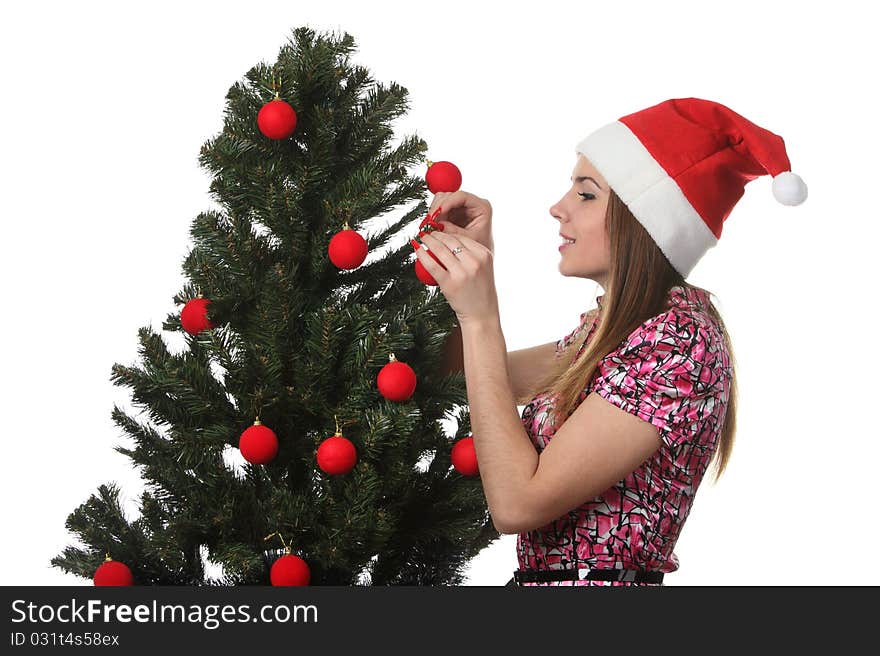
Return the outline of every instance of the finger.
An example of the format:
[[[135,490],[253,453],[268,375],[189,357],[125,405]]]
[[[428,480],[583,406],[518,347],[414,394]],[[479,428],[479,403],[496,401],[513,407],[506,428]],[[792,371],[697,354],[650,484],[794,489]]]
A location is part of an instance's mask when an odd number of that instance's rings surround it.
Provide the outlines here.
[[[428,273],[439,283],[444,280],[444,276],[449,275],[448,270],[442,265],[438,263],[434,256],[432,256],[433,251],[429,251],[422,243],[415,251],[417,259]]]
[[[435,194],[429,209],[429,214],[433,212],[437,207],[443,203],[445,197],[449,196],[450,192],[439,192]]]
[[[459,243],[452,241],[456,238],[446,236],[439,232],[427,234],[423,236],[422,241],[436,256],[447,270],[458,269],[461,265],[460,257],[464,254],[464,250],[458,254],[454,254],[450,251]]]
[[[460,245],[464,250],[461,252],[473,250],[475,246],[479,246],[478,242],[463,234],[454,234],[443,232],[430,233],[447,245],[450,250]]]
[[[467,252],[470,256],[477,257],[484,255],[492,256],[492,251],[475,240],[463,234],[459,234],[452,237],[458,240],[465,250],[461,253]]]
[[[462,228],[455,224],[450,221],[442,220],[437,222],[442,225],[442,229],[445,233],[453,235],[458,235],[462,234]]]
[[[449,253],[452,257],[456,258],[456,262],[464,268],[475,265],[481,256],[480,254],[483,249],[481,245],[473,240],[465,237],[456,237],[440,232],[432,232],[432,237],[443,244],[448,249]],[[459,246],[461,250],[456,253],[452,250]],[[481,250],[473,250],[476,248]]]
[[[460,190],[453,192],[438,192],[435,196],[432,205],[432,211],[439,206],[443,206],[435,220],[439,220],[442,217],[446,216],[451,210],[465,205],[466,202],[467,192]]]

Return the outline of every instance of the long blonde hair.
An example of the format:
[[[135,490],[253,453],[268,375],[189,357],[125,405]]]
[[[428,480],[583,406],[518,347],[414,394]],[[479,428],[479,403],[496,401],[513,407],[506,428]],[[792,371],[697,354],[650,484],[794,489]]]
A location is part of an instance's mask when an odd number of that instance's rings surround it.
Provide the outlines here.
[[[612,189],[605,217],[611,252],[609,276],[596,331],[581,355],[560,375],[552,375],[539,382],[532,394],[545,390],[558,397],[553,410],[555,425],[560,425],[578,405],[581,392],[586,388],[585,381],[593,381],[599,361],[620,346],[630,333],[647,320],[665,311],[669,291],[675,285],[710,293],[704,289],[686,282],[674,268],[641,224]],[[734,373],[730,386],[729,400],[713,461],[716,465],[715,482],[720,478],[730,458],[735,434],[737,396],[734,355],[730,338],[719,312],[710,300],[706,309],[720,327],[723,334]],[[569,348],[576,349],[582,342],[575,341]],[[588,327],[592,324],[588,319],[584,325]]]

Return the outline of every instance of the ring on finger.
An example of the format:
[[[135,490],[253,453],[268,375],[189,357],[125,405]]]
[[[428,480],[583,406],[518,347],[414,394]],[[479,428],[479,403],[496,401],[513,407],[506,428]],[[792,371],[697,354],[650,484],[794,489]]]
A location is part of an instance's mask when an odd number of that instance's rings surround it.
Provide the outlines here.
[[[462,244],[454,237],[441,233],[444,236],[440,237],[437,233],[426,233],[430,238],[435,239],[447,246],[452,253],[456,257],[465,250]],[[451,247],[451,245],[446,243],[446,239],[452,239],[455,243],[455,248]]]

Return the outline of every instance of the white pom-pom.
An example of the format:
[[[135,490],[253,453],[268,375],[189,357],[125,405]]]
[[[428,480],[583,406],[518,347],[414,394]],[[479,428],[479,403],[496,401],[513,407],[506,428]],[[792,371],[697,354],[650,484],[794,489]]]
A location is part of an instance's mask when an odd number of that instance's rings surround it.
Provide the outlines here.
[[[777,201],[783,204],[792,206],[801,204],[807,199],[807,188],[803,180],[795,173],[788,171],[784,171],[772,179],[772,192]]]

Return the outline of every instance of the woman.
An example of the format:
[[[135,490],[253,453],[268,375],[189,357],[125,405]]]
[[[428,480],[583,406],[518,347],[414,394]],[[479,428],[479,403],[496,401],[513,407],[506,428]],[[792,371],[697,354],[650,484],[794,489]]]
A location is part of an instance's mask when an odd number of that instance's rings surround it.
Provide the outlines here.
[[[782,139],[714,101],[690,98],[668,100],[604,126],[579,142],[571,187],[549,211],[560,226],[560,273],[594,280],[605,290],[595,311],[582,313],[579,327],[557,342],[507,354],[500,323],[492,269],[491,207],[487,201],[463,191],[435,195],[443,230],[424,235],[417,255],[457,314],[476,455],[490,513],[499,532],[517,534],[518,569],[508,585],[563,585],[662,586],[663,575],[679,568],[674,547],[703,476],[714,458],[717,482],[730,456],[735,426],[736,393],[733,356],[728,333],[707,291],[684,280],[702,255],[719,241],[723,224],[749,181],[763,174],[773,174],[773,193],[780,202],[794,206],[806,199],[806,186],[791,170]],[[516,404],[529,400],[520,418]],[[421,251],[430,247],[440,263]]]

